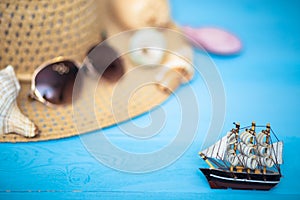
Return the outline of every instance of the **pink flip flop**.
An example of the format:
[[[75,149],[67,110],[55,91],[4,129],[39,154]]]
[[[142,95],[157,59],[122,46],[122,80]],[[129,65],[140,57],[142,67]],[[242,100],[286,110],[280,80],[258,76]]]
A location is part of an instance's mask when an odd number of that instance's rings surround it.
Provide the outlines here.
[[[203,48],[206,50],[211,53],[222,55],[228,55],[237,54],[242,49],[242,45],[240,40],[234,35],[224,30],[217,28],[212,27],[194,28],[187,26],[183,27],[182,28],[183,32],[185,33],[193,44],[194,46],[198,47]]]

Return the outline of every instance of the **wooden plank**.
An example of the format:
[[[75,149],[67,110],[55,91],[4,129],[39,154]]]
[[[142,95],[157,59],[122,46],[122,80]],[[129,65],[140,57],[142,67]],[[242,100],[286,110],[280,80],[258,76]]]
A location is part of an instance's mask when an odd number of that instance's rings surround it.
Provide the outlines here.
[[[111,169],[103,165],[96,160],[86,151],[78,138],[72,138],[53,142],[48,142],[24,144],[1,144],[0,147],[1,156],[0,161],[0,191],[4,192],[8,191],[19,192],[46,192],[51,191],[55,192],[72,191],[105,191],[112,192],[116,191],[141,192],[208,192],[216,193],[221,192],[216,190],[210,190],[208,184],[203,175],[199,172],[198,167],[206,167],[206,164],[198,157],[197,153],[199,149],[196,142],[182,157],[170,166],[158,171],[144,174],[135,174],[122,172]],[[298,164],[296,158],[298,153],[293,150],[297,148],[300,138],[289,138],[285,140],[285,161],[288,165],[283,165],[282,169],[284,177],[277,188],[269,192],[269,194],[298,192],[296,183],[300,178],[300,174],[294,172],[293,168]]]
[[[88,199],[97,198],[134,199],[138,198],[175,199],[221,199],[226,196],[230,199],[242,199],[246,198],[265,199],[299,199],[299,186],[300,174],[295,171],[299,165],[298,145],[300,141],[299,134],[295,127],[299,122],[300,109],[299,104],[299,64],[300,60],[298,47],[300,43],[298,21],[299,17],[298,6],[293,6],[295,2],[265,1],[254,2],[240,1],[243,3],[231,2],[224,3],[212,1],[199,3],[198,0],[192,1],[188,4],[184,1],[172,0],[174,16],[179,23],[198,25],[210,23],[227,28],[239,35],[245,41],[245,51],[240,57],[232,58],[227,58],[212,56],[223,78],[226,90],[227,100],[227,116],[224,131],[232,128],[232,122],[239,119],[242,124],[248,123],[254,119],[263,123],[271,122],[285,143],[284,156],[284,163],[282,167],[283,177],[279,185],[269,192],[221,190],[211,190],[203,175],[199,172],[198,168],[207,166],[198,156],[203,136],[209,123],[209,95],[205,94],[203,88],[204,84],[197,82],[200,78],[200,74],[192,84],[195,88],[195,92],[203,96],[199,101],[201,119],[198,136],[190,148],[173,164],[159,171],[143,174],[130,174],[111,169],[103,165],[96,160],[86,151],[79,138],[73,138],[47,142],[20,144],[0,144],[0,199],[47,199],[51,198]],[[104,131],[105,133],[112,132],[110,139],[118,145],[132,151],[136,150],[145,151],[153,150],[166,144],[172,136],[174,128],[167,127],[168,131],[154,138],[154,142],[140,140],[139,145],[134,146],[132,141],[117,134],[114,128]],[[171,110],[172,101],[168,101],[164,108]],[[170,123],[173,127],[179,122],[172,118]],[[255,96],[248,99],[250,91],[254,91]],[[183,7],[190,12],[184,14]],[[211,12],[219,14],[212,16]]]
[[[34,199],[64,199],[68,200],[85,199],[112,199],[116,200],[133,199],[158,199],[162,200],[166,199],[170,199],[174,200],[179,199],[183,199],[187,200],[192,199],[209,200],[213,199],[217,200],[222,199],[239,200],[245,198],[245,193],[232,193],[228,192],[227,194],[198,193],[174,192],[175,193],[161,192],[102,192],[95,192],[97,191],[89,192],[85,192],[70,191],[66,192],[26,192],[4,193],[0,193],[0,199],[14,199],[18,200],[20,199],[24,200],[29,199],[29,200]],[[261,193],[259,194],[246,194],[248,199],[254,198],[258,200],[264,200],[270,198],[275,200],[288,199],[299,199],[300,196],[296,194],[282,194],[272,195],[265,193]]]

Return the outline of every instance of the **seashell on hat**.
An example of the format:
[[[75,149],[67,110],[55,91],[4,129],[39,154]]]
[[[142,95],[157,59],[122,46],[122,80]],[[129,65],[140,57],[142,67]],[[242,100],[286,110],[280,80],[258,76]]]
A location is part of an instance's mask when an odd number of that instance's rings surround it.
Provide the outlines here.
[[[17,105],[16,99],[20,90],[20,85],[16,77],[12,66],[9,66],[4,69],[0,71],[0,114],[0,134],[16,133],[23,136],[28,137],[33,137],[37,135],[39,131],[32,121],[28,119],[29,118],[22,114]]]

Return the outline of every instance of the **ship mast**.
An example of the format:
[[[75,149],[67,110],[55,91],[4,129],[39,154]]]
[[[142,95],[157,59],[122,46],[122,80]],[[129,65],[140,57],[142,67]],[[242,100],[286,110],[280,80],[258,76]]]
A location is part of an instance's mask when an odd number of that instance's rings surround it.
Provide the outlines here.
[[[266,134],[266,143],[269,147],[270,141],[270,123],[267,123],[265,132]],[[264,174],[266,174],[266,170],[267,168],[268,167],[264,166],[263,171]]]
[[[271,146],[270,134],[271,128],[269,122],[266,126],[266,130],[262,130],[261,133],[258,134],[257,141],[257,151],[259,156],[258,159],[260,161],[260,165],[264,166],[263,167],[263,172],[265,175],[267,171],[267,167],[272,167],[274,163],[274,162],[272,158],[272,147],[273,143]]]
[[[241,125],[237,122],[238,123],[234,123],[236,127],[235,129],[232,129],[232,133],[236,134],[235,135],[235,137],[236,141],[233,145],[234,156],[236,156],[237,144],[239,132],[240,126]],[[234,166],[231,164],[230,169],[230,171],[233,171]]]
[[[241,172],[243,169],[247,169],[248,174],[249,172],[250,174],[251,170],[255,170],[257,166],[257,162],[255,153],[255,146],[254,142],[256,137],[255,129],[256,125],[255,122],[252,122],[251,129],[247,129],[239,135],[239,139],[237,142],[237,149],[238,151],[235,156],[236,160],[232,158],[231,154],[227,159],[232,165],[236,166],[236,167],[237,171]],[[232,150],[228,150],[227,154],[231,153]],[[243,165],[241,166],[237,166],[238,165]]]
[[[250,128],[249,132],[253,137],[250,138],[250,144],[254,144],[254,139],[252,139],[256,137],[255,130],[256,124],[253,120],[251,127],[251,130]],[[247,170],[248,174],[249,173],[251,172],[249,167]]]

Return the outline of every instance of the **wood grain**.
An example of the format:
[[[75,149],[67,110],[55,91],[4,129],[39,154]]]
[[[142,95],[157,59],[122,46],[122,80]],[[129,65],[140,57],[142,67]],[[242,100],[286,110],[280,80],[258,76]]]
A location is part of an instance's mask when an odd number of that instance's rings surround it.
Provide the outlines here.
[[[193,145],[178,161],[164,169],[155,172],[143,174],[134,174],[117,171],[104,166],[93,158],[85,149],[81,143],[79,138],[71,138],[53,142],[32,143],[24,144],[0,144],[0,150],[1,154],[0,163],[0,191],[2,196],[5,192],[10,192],[14,194],[31,192],[36,193],[45,193],[49,192],[54,196],[64,192],[104,192],[133,192],[141,193],[145,192],[154,193],[174,192],[193,193],[218,193],[223,191],[210,190],[204,176],[198,171],[198,167],[202,167],[206,166],[204,162],[198,158],[197,153],[198,149],[198,145]],[[290,164],[283,166],[283,171],[284,177],[278,187],[271,191],[270,194],[280,194],[292,191],[297,191],[297,185],[290,185],[289,181],[300,178],[298,173],[294,174],[293,166],[298,163],[293,158],[297,157],[297,153],[292,150],[297,147],[297,142],[300,142],[300,137],[295,138],[290,138],[285,140],[285,152],[290,156],[286,156],[285,162]],[[224,194],[228,194],[229,190],[223,190]],[[123,142],[128,142],[124,138]]]
[[[143,192],[95,192],[97,191],[91,192],[70,191],[68,192],[39,192],[35,193],[35,192],[28,193],[18,192],[14,193],[14,196],[12,197],[11,193],[0,193],[0,198],[3,199],[48,199],[61,199],[63,196],[63,199],[69,199],[73,200],[80,199],[106,199],[123,200],[124,198],[129,199],[160,199],[158,200],[170,199],[174,200],[179,199],[187,199],[185,200],[194,199],[208,200],[215,199],[222,199],[239,200],[245,198],[245,193],[231,194],[229,193],[224,195],[224,194],[197,193],[176,192],[172,193],[150,192],[147,193]],[[299,195],[291,194],[279,194],[271,198],[275,200],[288,199],[299,199]],[[265,200],[271,197],[266,193],[262,193],[255,196],[255,200]]]
[[[299,183],[300,177],[299,170],[299,144],[300,140],[298,128],[300,108],[299,103],[300,89],[299,56],[300,36],[298,1],[229,1],[225,3],[216,0],[208,1],[189,0],[189,2],[178,0],[171,0],[172,10],[175,20],[182,24],[200,25],[210,24],[230,29],[240,36],[245,45],[245,50],[241,56],[227,58],[212,56],[221,73],[226,90],[227,100],[227,112],[224,133],[232,127],[232,121],[239,120],[243,125],[254,120],[261,123],[270,122],[284,143],[284,163],[282,167],[283,177],[279,185],[269,192],[227,190],[211,190],[203,175],[199,172],[198,167],[206,167],[205,162],[198,158],[197,154],[200,149],[201,139],[206,132],[205,125],[209,124],[209,106],[204,99],[210,100],[208,95],[203,94],[203,90],[199,90],[199,84],[191,83],[202,97],[199,101],[201,113],[201,122],[198,135],[189,149],[173,164],[159,171],[143,174],[131,174],[117,171],[104,166],[92,157],[85,149],[78,137],[49,142],[29,143],[20,144],[0,143],[0,199],[130,199],[256,199],[300,199]],[[117,128],[104,129],[104,133],[111,132],[110,139],[116,144],[127,147],[129,151],[135,149],[128,137],[119,136]],[[159,134],[154,143],[146,142],[139,148],[148,151],[165,145],[165,141],[173,137],[165,133],[174,131],[171,127],[163,134]],[[169,100],[166,105],[170,104]]]

